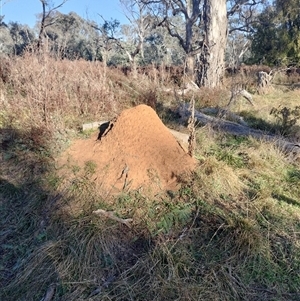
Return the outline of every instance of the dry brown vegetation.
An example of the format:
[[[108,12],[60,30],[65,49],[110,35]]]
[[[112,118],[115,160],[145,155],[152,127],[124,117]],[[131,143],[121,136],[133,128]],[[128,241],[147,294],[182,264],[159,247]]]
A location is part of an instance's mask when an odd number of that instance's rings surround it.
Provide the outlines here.
[[[259,141],[249,137],[236,137],[214,131],[208,126],[198,127],[196,132],[197,146],[194,154],[200,165],[190,178],[182,178],[182,188],[176,192],[169,191],[151,199],[135,190],[104,198],[85,174],[67,185],[56,170],[55,159],[60,152],[67,147],[72,139],[89,135],[80,131],[81,123],[112,118],[124,109],[144,102],[155,108],[162,120],[171,127],[182,128],[175,111],[179,101],[191,99],[191,95],[179,96],[171,92],[164,92],[166,88],[178,89],[167,69],[153,70],[154,76],[149,76],[149,71],[140,74],[137,81],[117,68],[109,69],[96,62],[58,60],[26,54],[22,57],[6,58],[0,81],[0,131],[1,154],[0,171],[0,300],[45,300],[75,300],[300,300],[300,170],[299,161],[293,160],[269,142]],[[234,113],[241,114],[251,126],[273,132],[279,130],[276,118],[269,114],[272,108],[280,105],[292,108],[299,105],[300,93],[284,75],[277,76],[277,88],[268,95],[254,95],[254,108],[245,100],[239,98],[231,108]],[[209,106],[226,106],[231,94],[225,89],[213,90],[202,89],[194,95],[197,109]],[[91,213],[98,208],[114,212],[119,218],[133,218],[131,229],[115,220],[101,218]],[[254,83],[254,78],[227,78],[227,89],[232,84]],[[289,133],[289,139],[299,139],[299,120]],[[65,209],[77,203],[82,207],[74,213]],[[93,174],[93,165],[88,163],[85,172]]]

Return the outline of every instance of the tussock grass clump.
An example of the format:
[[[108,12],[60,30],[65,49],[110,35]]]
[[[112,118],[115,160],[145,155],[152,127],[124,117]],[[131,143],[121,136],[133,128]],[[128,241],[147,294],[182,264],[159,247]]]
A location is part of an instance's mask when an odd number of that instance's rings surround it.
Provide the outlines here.
[[[153,197],[143,195],[138,191],[125,192],[120,195],[104,195],[96,189],[89,176],[96,170],[93,161],[88,161],[80,173],[77,166],[70,166],[70,171],[77,176],[74,181],[62,177],[55,165],[55,156],[77,134],[74,130],[84,121],[110,116],[123,108],[142,102],[151,101],[163,115],[166,122],[176,123],[176,115],[165,107],[172,97],[154,88],[162,84],[158,78],[140,77],[144,85],[114,69],[104,68],[101,64],[81,61],[56,61],[47,57],[42,60],[27,53],[23,58],[11,58],[5,82],[1,82],[0,136],[1,140],[0,175],[0,300],[41,300],[52,290],[52,300],[262,300],[299,301],[300,273],[300,168],[298,162],[293,162],[272,144],[250,138],[242,138],[216,132],[208,126],[196,129],[197,146],[194,153],[200,164],[193,175],[182,177],[182,187],[177,191],[162,192]],[[264,119],[269,109],[281,101],[282,94],[257,96],[257,117]],[[122,219],[133,219],[128,225],[104,216],[97,216],[92,212],[100,208]],[[285,99],[294,98],[296,91],[285,94]]]

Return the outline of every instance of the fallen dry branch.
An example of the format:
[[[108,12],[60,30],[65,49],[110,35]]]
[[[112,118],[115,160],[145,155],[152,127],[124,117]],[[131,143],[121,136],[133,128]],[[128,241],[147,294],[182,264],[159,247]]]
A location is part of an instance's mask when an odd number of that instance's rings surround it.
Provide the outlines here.
[[[247,91],[244,89],[240,90],[239,89],[238,94],[239,94],[245,98],[252,106],[254,106],[253,102],[253,98],[251,94]]]
[[[124,219],[117,217],[113,211],[107,211],[100,209],[97,210],[92,212],[95,214],[100,216],[104,216],[105,217],[116,221],[126,225],[126,226],[130,228],[131,227],[130,223],[134,220],[130,218],[126,219]]]
[[[53,299],[55,291],[56,286],[55,284],[51,284],[48,289],[46,293],[44,298],[41,299],[41,301],[51,301]]]
[[[242,96],[253,106],[254,106],[253,102],[253,98],[251,94],[247,91],[244,89],[233,89],[231,92],[231,96],[229,102],[227,106],[229,108],[232,104],[236,102],[237,96],[241,95]]]
[[[164,92],[168,92],[166,93],[172,92],[176,93],[174,94],[180,96],[185,95],[189,92],[197,92],[201,89],[197,86],[197,84],[192,81],[188,81],[185,85],[183,89],[177,90],[176,90],[169,88],[165,88],[161,90]]]
[[[209,124],[213,129],[222,131],[233,135],[242,136],[251,136],[258,139],[261,139],[275,143],[279,149],[295,158],[299,158],[300,154],[300,143],[295,143],[288,141],[284,139],[279,136],[267,134],[266,132],[259,130],[253,129],[247,126],[230,121],[225,120],[218,118],[206,115],[200,112],[195,110],[195,116],[198,122],[202,124]],[[186,120],[190,117],[190,112],[188,108],[188,104],[182,104],[179,109],[178,112],[183,119]]]
[[[226,109],[216,108],[203,108],[202,110],[201,108],[201,113],[213,115],[224,118],[242,125],[247,126],[249,125],[244,121],[243,117],[240,116]]]

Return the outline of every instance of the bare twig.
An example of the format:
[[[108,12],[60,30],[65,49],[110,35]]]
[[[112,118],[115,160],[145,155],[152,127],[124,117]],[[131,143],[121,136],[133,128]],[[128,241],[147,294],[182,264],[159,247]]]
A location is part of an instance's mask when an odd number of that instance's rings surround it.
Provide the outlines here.
[[[94,214],[108,218],[124,224],[128,227],[130,228],[131,227],[130,223],[134,220],[133,219],[129,218],[128,219],[124,219],[117,217],[113,211],[106,211],[101,209],[97,209],[99,210],[93,211]]]

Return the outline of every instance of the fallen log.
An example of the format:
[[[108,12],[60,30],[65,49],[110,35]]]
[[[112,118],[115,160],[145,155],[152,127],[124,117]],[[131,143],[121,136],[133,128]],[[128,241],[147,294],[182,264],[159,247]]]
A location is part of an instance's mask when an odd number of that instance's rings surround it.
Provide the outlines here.
[[[238,115],[233,113],[226,109],[214,108],[202,108],[200,112],[205,114],[214,115],[218,117],[224,118],[230,121],[232,121],[245,126],[249,126],[248,125],[244,120],[243,117],[239,116]]]
[[[239,136],[249,136],[271,142],[274,142],[277,147],[282,151],[290,155],[295,159],[300,157],[300,142],[291,142],[277,135],[272,135],[260,130],[253,129],[248,126],[230,121],[224,120],[220,118],[209,116],[199,111],[195,110],[195,117],[198,123],[205,125],[208,124],[214,129],[234,135]],[[179,108],[178,113],[185,122],[189,117],[191,113],[190,113],[188,104],[183,103]]]

